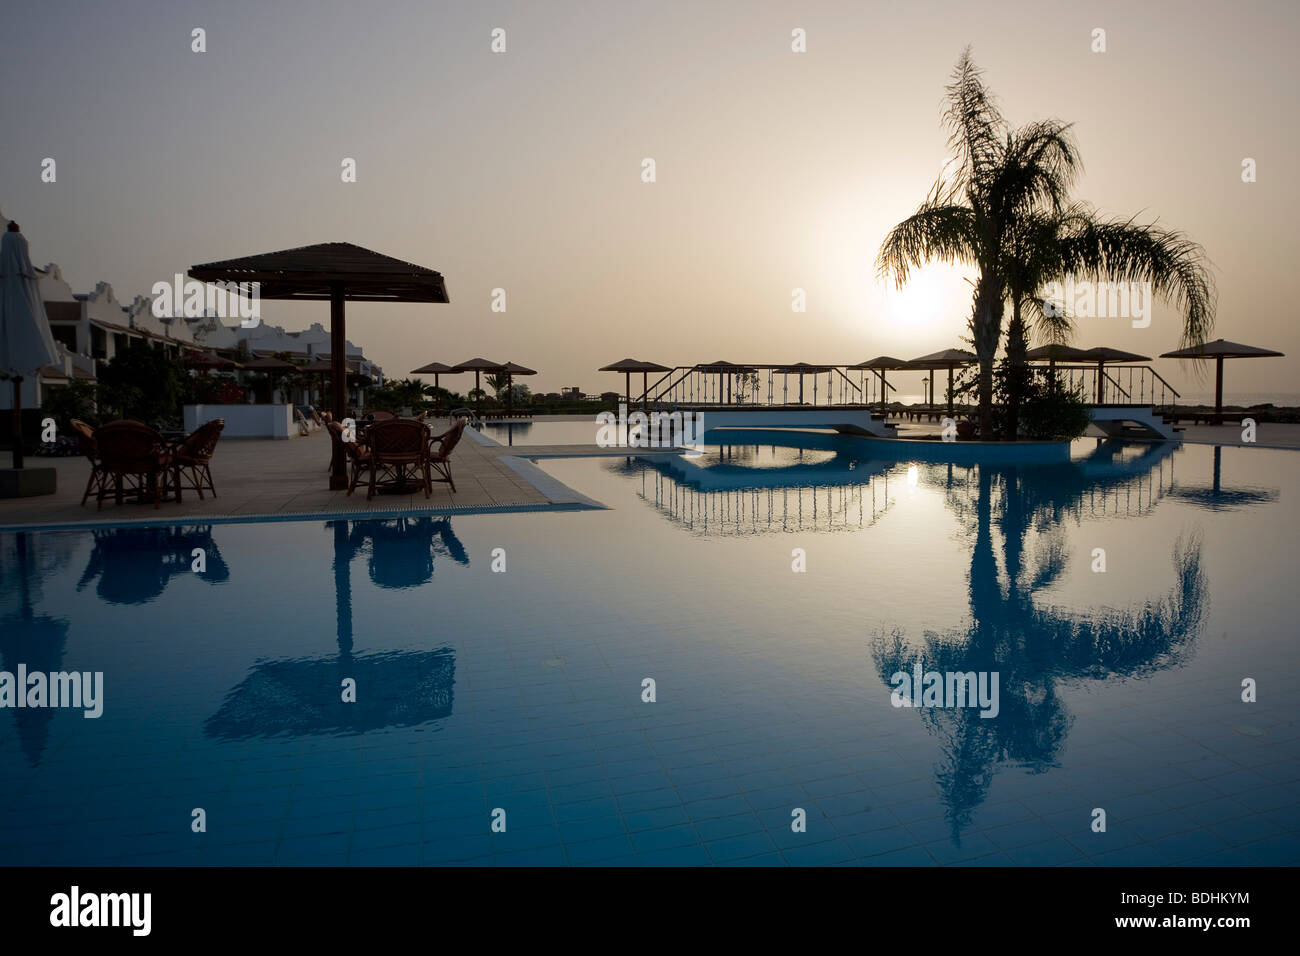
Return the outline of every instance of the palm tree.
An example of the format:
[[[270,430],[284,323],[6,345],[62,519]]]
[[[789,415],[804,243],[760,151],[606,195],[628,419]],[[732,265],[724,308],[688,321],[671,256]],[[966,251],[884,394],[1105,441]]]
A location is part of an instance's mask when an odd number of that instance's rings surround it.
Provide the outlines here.
[[[992,432],[993,369],[1008,302],[1012,313],[1008,328],[1008,361],[1022,367],[1028,342],[1026,313],[1032,312],[1035,325],[1051,339],[1062,340],[1069,330],[1069,319],[1043,307],[1039,292],[1045,284],[1071,274],[1090,280],[1144,281],[1184,313],[1183,343],[1201,343],[1213,324],[1213,284],[1203,264],[1203,249],[1177,232],[1128,220],[1102,218],[1086,205],[1068,203],[1069,190],[1082,166],[1069,126],[1055,120],[1037,121],[1012,130],[996,106],[966,48],[947,88],[949,103],[944,115],[955,156],[916,212],[891,230],[877,255],[877,272],[904,286],[913,269],[935,260],[977,268],[969,327],[979,366],[978,383],[981,435]]]
[[[485,375],[485,382],[493,391],[496,398],[500,400],[503,393],[510,384],[510,376],[504,372],[497,372]]]

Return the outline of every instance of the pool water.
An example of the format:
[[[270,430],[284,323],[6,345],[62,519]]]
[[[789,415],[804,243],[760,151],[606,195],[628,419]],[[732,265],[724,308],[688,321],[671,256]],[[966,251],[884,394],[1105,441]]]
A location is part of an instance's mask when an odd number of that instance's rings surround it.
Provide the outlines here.
[[[601,428],[594,415],[578,420],[571,418],[552,420],[543,418],[532,421],[495,421],[483,423],[481,433],[500,444],[527,446],[576,444],[585,445],[595,445]]]
[[[74,709],[0,709],[0,864],[864,865],[1289,864],[1300,862],[1300,741],[1294,704],[1300,685],[1293,558],[1300,455],[1284,451],[1079,441],[1069,465],[968,468],[879,457],[879,446],[833,436],[726,436],[699,458],[543,459],[545,471],[609,506],[608,510],[0,534],[0,671],[103,671],[103,716],[90,720]],[[897,707],[893,676],[917,671],[998,674],[997,716],[969,707]],[[1241,700],[1246,679],[1257,681],[1257,703]]]

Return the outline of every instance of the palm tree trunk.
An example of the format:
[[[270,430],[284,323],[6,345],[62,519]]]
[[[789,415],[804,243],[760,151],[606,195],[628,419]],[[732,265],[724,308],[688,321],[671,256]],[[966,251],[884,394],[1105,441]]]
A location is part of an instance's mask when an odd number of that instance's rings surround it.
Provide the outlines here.
[[[978,390],[980,438],[985,441],[990,440],[993,433],[993,369],[1001,330],[1000,323],[1001,295],[986,271],[976,283],[974,310],[971,323],[973,343],[979,363],[979,375]]]
[[[1022,299],[1018,296],[1013,296],[1012,315],[1008,326],[1006,350],[1007,367],[1007,406],[1005,412],[1005,440],[1012,441],[1017,440],[1020,412],[1025,395],[1028,369],[1027,356],[1028,346],[1026,329],[1022,314]]]

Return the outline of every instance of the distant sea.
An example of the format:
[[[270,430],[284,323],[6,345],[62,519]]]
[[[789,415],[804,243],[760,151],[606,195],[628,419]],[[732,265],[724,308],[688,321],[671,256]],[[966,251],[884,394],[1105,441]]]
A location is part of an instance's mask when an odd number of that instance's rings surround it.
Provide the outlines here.
[[[1241,392],[1225,389],[1224,400],[1225,405],[1251,406],[1261,404],[1272,404],[1279,407],[1300,407],[1300,392]],[[1184,405],[1214,405],[1214,391],[1187,391],[1182,393],[1177,404]]]
[[[1224,399],[1225,405],[1247,406],[1270,403],[1279,407],[1300,407],[1300,392],[1238,392],[1226,389]],[[1214,391],[1183,391],[1176,404],[1188,406],[1199,405],[1214,406]],[[891,396],[891,401],[899,401],[905,404],[923,404],[926,399],[921,393],[902,393],[904,394]],[[937,394],[936,399],[942,401]]]

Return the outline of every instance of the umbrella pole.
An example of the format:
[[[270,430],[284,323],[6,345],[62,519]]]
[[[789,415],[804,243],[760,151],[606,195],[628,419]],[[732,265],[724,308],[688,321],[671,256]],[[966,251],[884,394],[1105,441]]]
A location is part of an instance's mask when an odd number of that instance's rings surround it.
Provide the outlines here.
[[[1215,409],[1216,417],[1216,423],[1222,423],[1223,384],[1224,356],[1216,356],[1216,405]]]
[[[1103,385],[1104,363],[1099,361],[1097,370],[1096,403],[1102,405],[1103,395]]]
[[[954,368],[949,365],[948,374],[948,416],[953,418],[955,414],[954,409]]]
[[[22,375],[15,375],[13,379],[13,468],[22,468]],[[18,540],[22,541],[22,535],[18,535]]]
[[[512,417],[513,409],[513,400],[512,373],[507,373],[507,418]]]
[[[625,401],[628,406],[631,406],[630,385],[630,371],[625,373]]]
[[[435,372],[434,410],[434,419],[438,419],[439,399],[438,391],[439,389],[439,374]]]
[[[334,420],[341,425],[346,416],[346,338],[344,288],[342,283],[335,282],[330,285],[331,376],[332,408]],[[335,445],[330,482],[330,488],[334,490],[345,489],[348,484],[345,457]]]
[[[476,369],[476,417],[481,420],[481,401],[482,397],[481,382],[481,371]]]
[[[648,373],[643,369],[643,410],[648,413]]]

